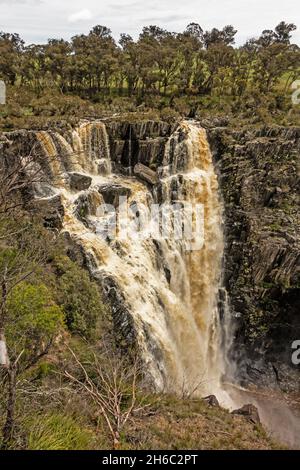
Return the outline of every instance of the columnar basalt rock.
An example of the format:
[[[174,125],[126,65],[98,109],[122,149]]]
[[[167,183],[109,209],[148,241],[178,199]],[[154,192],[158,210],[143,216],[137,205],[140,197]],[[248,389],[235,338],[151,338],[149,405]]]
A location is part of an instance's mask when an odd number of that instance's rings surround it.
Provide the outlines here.
[[[178,125],[178,124],[171,125],[165,122],[155,121],[143,121],[134,123],[124,122],[107,121],[106,126],[110,144],[112,160],[117,168],[121,171],[129,167],[133,168],[136,164],[140,163],[154,169],[161,164],[164,154],[164,149],[169,137]]]

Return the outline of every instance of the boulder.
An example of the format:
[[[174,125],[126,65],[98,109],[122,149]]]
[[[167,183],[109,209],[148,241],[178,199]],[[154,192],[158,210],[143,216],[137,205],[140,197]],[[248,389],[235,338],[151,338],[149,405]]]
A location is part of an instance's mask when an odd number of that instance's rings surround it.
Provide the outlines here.
[[[259,415],[258,410],[253,404],[247,404],[245,405],[239,409],[232,411],[232,414],[237,415],[241,415],[243,416],[251,422],[255,424],[260,424],[260,419]]]
[[[218,407],[220,406],[218,400],[215,395],[210,395],[206,397],[204,397],[204,400],[209,406]]]
[[[89,176],[84,174],[73,172],[69,173],[70,183],[70,188],[73,190],[80,191],[88,189],[91,185],[93,179]]]
[[[144,165],[139,163],[135,165],[134,170],[134,174],[143,180],[152,185],[154,185],[159,182],[158,181],[158,177],[155,171],[151,170],[151,169]]]

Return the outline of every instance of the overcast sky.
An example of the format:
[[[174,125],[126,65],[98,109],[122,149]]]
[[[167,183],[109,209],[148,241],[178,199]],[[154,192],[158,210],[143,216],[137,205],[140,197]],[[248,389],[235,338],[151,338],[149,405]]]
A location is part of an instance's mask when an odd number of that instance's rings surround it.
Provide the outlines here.
[[[68,39],[79,33],[87,33],[94,25],[99,24],[107,26],[113,31],[114,36],[118,38],[120,33],[125,32],[136,38],[142,27],[153,23],[172,31],[182,31],[189,22],[197,22],[205,29],[216,27],[220,28],[227,24],[233,24],[238,30],[237,43],[241,44],[248,38],[259,35],[263,29],[272,29],[282,20],[295,23],[299,29],[293,36],[293,40],[300,45],[300,0],[147,0],[42,0],[0,0],[0,30],[8,32],[18,32],[27,43],[38,43],[45,42],[49,38],[63,38]]]

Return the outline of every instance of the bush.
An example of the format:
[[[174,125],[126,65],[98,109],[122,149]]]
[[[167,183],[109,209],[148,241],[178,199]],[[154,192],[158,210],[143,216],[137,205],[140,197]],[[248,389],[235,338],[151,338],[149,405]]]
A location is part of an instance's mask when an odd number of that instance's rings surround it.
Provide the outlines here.
[[[161,109],[160,115],[162,120],[168,122],[175,122],[179,120],[180,118],[180,116],[178,112],[173,109],[169,107],[168,107]]]
[[[32,355],[33,351],[38,351],[44,344],[49,342],[58,332],[63,325],[63,313],[60,307],[54,301],[50,292],[44,284],[33,285],[27,282],[22,282],[13,289],[8,297],[7,308],[10,321],[7,326],[7,336],[8,344],[17,352],[24,350],[23,358]]]
[[[106,310],[103,304],[99,289],[96,283],[90,279],[89,274],[65,256],[56,257],[53,264],[56,276],[54,290],[57,302],[61,307],[65,315],[66,323],[70,331],[81,334],[90,339],[96,338],[100,333],[101,326],[106,316]]]

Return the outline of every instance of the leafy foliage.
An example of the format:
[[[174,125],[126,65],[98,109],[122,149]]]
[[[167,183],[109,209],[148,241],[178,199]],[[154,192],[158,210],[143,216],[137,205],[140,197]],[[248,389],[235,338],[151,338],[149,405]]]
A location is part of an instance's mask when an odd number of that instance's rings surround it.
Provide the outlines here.
[[[7,304],[8,313],[10,320],[7,329],[7,335],[8,345],[13,347],[19,354],[23,349],[27,357],[31,356],[33,351],[37,352],[42,349],[42,345],[51,341],[63,325],[63,313],[60,307],[56,305],[50,292],[44,284],[33,285],[26,282],[22,282],[13,289],[9,296]]]
[[[53,263],[53,267],[56,275],[54,291],[58,303],[63,310],[68,328],[73,332],[79,333],[90,339],[95,338],[100,335],[101,325],[104,322],[106,314],[106,309],[102,302],[99,289],[95,282],[91,280],[87,272],[85,271],[65,256],[56,257]]]
[[[144,27],[137,41],[127,34],[121,34],[118,44],[106,26],[97,25],[87,34],[76,35],[69,42],[62,39],[50,39],[47,44],[26,46],[17,34],[0,33],[0,77],[8,84],[8,104],[0,108],[0,127],[11,128],[17,122],[19,126],[32,124],[31,117],[45,118],[64,117],[73,119],[75,115],[88,116],[114,112],[134,111],[138,105],[139,110],[164,109],[168,119],[173,120],[175,111],[193,117],[199,108],[245,116],[249,119],[257,119],[257,109],[263,108],[267,112],[259,117],[261,121],[285,114],[290,111],[289,119],[293,119],[295,111],[291,102],[291,85],[299,76],[299,47],[290,41],[296,26],[282,21],[272,30],[264,30],[260,37],[249,40],[241,47],[234,47],[237,30],[230,24],[220,30],[216,28],[206,32],[198,23],[190,23],[183,33],[173,33],[154,25]],[[274,110],[273,99],[280,96],[285,108],[278,101]],[[184,97],[185,108],[178,106],[178,99]]]

